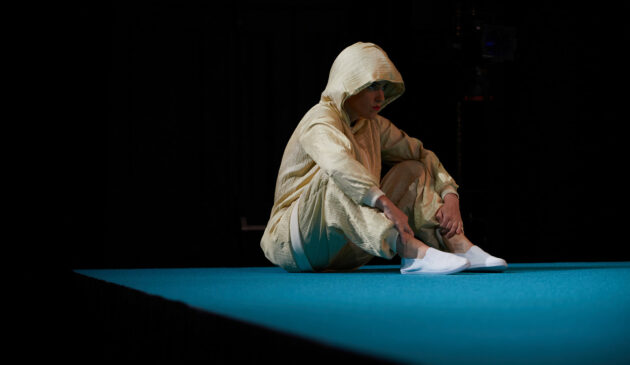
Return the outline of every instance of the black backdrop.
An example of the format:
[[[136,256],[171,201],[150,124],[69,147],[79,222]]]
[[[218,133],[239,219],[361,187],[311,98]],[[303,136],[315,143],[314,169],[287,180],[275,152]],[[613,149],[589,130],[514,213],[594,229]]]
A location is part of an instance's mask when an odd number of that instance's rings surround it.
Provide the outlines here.
[[[318,101],[333,60],[342,49],[357,41],[375,42],[384,48],[401,72],[408,88],[404,95],[382,113],[434,151],[461,185],[461,203],[468,234],[484,248],[513,262],[535,261],[626,260],[622,197],[625,193],[620,126],[626,121],[627,83],[623,50],[627,45],[627,9],[599,4],[560,6],[525,1],[507,6],[503,1],[392,1],[323,1],[311,2],[275,1],[235,2],[218,10],[214,2],[203,5],[177,2],[119,3],[75,9],[78,15],[67,23],[69,97],[75,101],[62,128],[62,233],[72,268],[267,265],[258,243],[272,203],[276,175],[285,144],[301,116]]]

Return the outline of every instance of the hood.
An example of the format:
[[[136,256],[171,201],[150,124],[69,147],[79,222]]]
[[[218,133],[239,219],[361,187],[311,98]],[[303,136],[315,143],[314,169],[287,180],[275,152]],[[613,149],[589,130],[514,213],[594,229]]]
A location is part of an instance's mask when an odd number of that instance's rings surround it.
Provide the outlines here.
[[[393,85],[385,90],[385,99],[382,104],[381,109],[402,95],[405,89],[401,75],[387,55],[380,47],[372,43],[358,42],[344,49],[336,58],[331,68],[327,85],[321,97],[321,102],[332,104],[340,113],[348,124],[348,117],[343,108],[343,104],[348,97],[358,93],[376,81],[388,81]]]

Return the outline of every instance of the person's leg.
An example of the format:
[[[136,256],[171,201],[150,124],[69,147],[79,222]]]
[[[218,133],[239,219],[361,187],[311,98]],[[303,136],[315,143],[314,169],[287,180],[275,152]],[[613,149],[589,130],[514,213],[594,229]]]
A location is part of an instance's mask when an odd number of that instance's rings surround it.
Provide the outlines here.
[[[437,229],[436,234],[437,238],[447,247],[450,252],[457,253],[464,253],[468,251],[474,244],[463,234],[457,234],[449,238],[440,234],[439,228],[435,228]]]
[[[487,268],[493,270],[500,270],[508,267],[504,260],[491,256],[472,243],[464,234],[458,234],[450,238],[444,237],[440,234],[439,223],[436,218],[436,213],[444,203],[441,196],[437,193],[433,179],[427,168],[418,161],[404,161],[392,167],[383,179],[381,188],[388,196],[409,218],[409,224],[418,238],[423,242],[432,247],[446,252],[450,252],[469,260],[471,264],[471,269],[480,269]]]
[[[450,238],[441,235],[438,227],[436,231],[436,236],[456,255],[465,258],[470,261],[469,271],[504,271],[508,266],[506,260],[490,255],[478,246],[473,244],[464,234],[458,234]]]
[[[444,251],[450,251],[448,247],[439,241],[434,231],[440,225],[435,216],[439,208],[443,205],[443,201],[434,188],[431,176],[421,162],[413,160],[408,160],[394,165],[384,177],[381,184],[381,189],[409,218],[409,224],[414,231],[416,237],[428,246]]]
[[[376,209],[356,203],[347,196],[343,192],[329,176],[320,171],[313,178],[309,184],[301,194],[299,202],[293,209],[297,209],[297,220],[304,253],[314,271],[349,270],[355,269],[367,263],[372,257],[377,256],[391,259],[396,253],[396,244],[398,233],[392,222]]]
[[[410,226],[414,232],[415,237],[407,238],[407,242],[402,242],[398,252],[411,252],[411,255],[401,255],[401,274],[450,274],[459,272],[466,269],[469,265],[469,260],[443,251],[448,251],[447,247],[435,237],[435,227],[439,225],[435,217],[437,211],[443,203],[440,196],[435,191],[434,185],[430,175],[421,162],[417,161],[404,161],[393,166],[383,179],[381,188],[391,201],[399,207],[408,217]],[[413,251],[419,253],[414,257]]]

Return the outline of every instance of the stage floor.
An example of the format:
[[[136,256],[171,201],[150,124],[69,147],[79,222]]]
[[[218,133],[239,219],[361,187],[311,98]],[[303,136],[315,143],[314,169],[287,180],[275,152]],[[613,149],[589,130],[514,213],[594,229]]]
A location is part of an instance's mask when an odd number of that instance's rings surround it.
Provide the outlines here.
[[[548,263],[512,264],[504,273],[462,273],[445,276],[400,276],[397,266],[367,266],[353,273],[291,274],[275,267],[235,268],[140,269],[74,270],[79,274],[136,290],[195,308],[357,353],[397,363],[452,364],[630,364],[630,262],[592,262],[588,263]]]

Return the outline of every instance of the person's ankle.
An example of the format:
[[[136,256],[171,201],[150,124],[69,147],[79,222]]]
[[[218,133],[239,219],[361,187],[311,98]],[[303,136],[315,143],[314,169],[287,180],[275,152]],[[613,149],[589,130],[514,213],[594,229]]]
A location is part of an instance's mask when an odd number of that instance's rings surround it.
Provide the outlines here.
[[[397,242],[397,251],[399,255],[403,258],[411,259],[418,258],[423,258],[425,255],[429,247],[421,241],[415,239],[408,240],[404,245],[399,238]]]
[[[417,248],[417,253],[416,258],[424,258],[428,249],[430,247],[423,243],[421,243],[421,246]]]
[[[474,244],[469,240],[462,234],[454,236],[450,238],[443,237],[446,244],[450,250],[454,253],[466,253]]]

